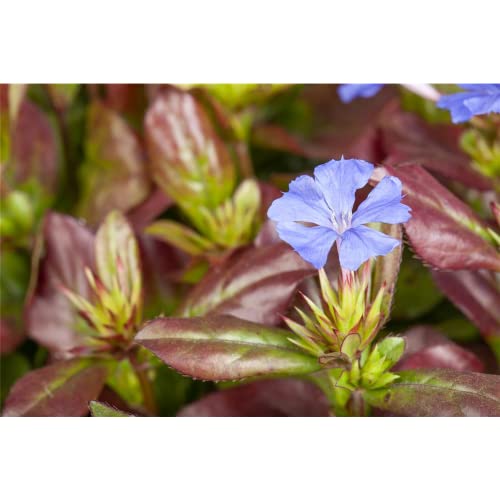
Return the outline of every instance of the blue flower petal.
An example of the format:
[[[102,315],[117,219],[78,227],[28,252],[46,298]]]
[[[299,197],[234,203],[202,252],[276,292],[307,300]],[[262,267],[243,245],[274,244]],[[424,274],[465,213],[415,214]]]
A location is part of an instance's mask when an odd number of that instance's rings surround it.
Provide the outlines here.
[[[351,213],[355,198],[355,191],[367,184],[374,168],[372,164],[362,160],[348,159],[346,160],[342,158],[340,161],[332,160],[315,168],[314,173],[316,179],[321,188],[324,197],[335,216]]]
[[[476,115],[480,115],[495,112],[500,112],[500,84],[461,84],[460,87],[466,91],[441,97],[436,105],[440,108],[448,109],[451,113],[453,122],[458,123],[466,121]]]
[[[463,101],[463,94],[455,94],[443,96],[438,100],[437,105],[438,108],[450,110],[451,114],[453,123],[459,123],[467,121],[473,116],[473,113],[464,105]]]
[[[478,97],[472,97],[468,98],[464,101],[464,105],[468,108],[473,115],[477,115],[486,114],[492,112],[500,113],[500,90],[497,95],[486,96]]]
[[[284,193],[282,197],[274,201],[270,207],[267,214],[269,218],[277,222],[308,222],[317,224],[323,226],[331,226],[330,218],[331,214],[330,210],[319,187],[311,176],[304,175],[291,182],[287,193]]]
[[[371,97],[375,95],[380,91],[384,84],[343,84],[338,87],[338,94],[342,102],[348,103],[355,99],[359,97],[367,98]]]
[[[359,226],[351,229],[342,234],[342,238],[339,250],[339,256],[341,267],[347,269],[354,271],[358,269],[360,265],[372,257],[389,254],[401,242],[373,229],[363,226]]]
[[[458,84],[461,88],[470,92],[478,92],[482,93],[489,92],[491,93],[500,92],[500,84]]]
[[[392,224],[405,222],[409,220],[411,216],[409,207],[401,203],[402,195],[401,191],[402,187],[401,181],[396,177],[392,176],[385,176],[370,193],[366,199],[360,204],[352,219],[352,226],[354,227],[371,222],[379,222]]]
[[[290,244],[299,254],[303,259],[310,263],[317,269],[324,267],[328,257],[331,248],[338,236],[336,232],[331,229],[319,226],[309,227],[292,222],[286,223],[278,223],[276,228],[280,238]]]

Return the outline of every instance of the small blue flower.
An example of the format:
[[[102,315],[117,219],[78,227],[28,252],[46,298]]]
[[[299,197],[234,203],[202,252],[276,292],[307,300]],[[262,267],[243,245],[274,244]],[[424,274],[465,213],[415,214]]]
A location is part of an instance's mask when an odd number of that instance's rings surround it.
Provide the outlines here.
[[[467,121],[474,116],[493,112],[500,113],[500,84],[462,84],[460,86],[465,92],[442,96],[437,103],[438,108],[447,109],[451,112],[453,123],[459,123]]]
[[[367,98],[372,97],[378,93],[384,85],[382,84],[343,84],[338,87],[338,94],[342,102],[348,103],[355,99],[359,97]]]
[[[372,164],[361,160],[343,158],[339,161],[332,160],[315,168],[314,178],[307,175],[300,176],[290,183],[288,192],[284,193],[282,197],[274,201],[268,211],[268,217],[277,223],[276,227],[280,238],[290,244],[303,258],[319,270],[324,266],[332,246],[337,242],[341,267],[354,271],[364,262],[374,256],[385,255],[399,245],[399,241],[364,225],[370,222],[399,223],[408,221],[411,216],[409,207],[401,203],[402,196],[401,192],[402,186],[398,178],[391,176],[384,177],[353,213],[356,190],[366,185],[374,168]]]

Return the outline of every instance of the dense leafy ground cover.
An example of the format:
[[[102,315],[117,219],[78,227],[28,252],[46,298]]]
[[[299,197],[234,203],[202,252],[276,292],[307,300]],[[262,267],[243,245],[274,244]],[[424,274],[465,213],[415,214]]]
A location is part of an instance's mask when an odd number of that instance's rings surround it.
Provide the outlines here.
[[[1,90],[1,402],[4,416],[245,416],[407,415],[412,416],[500,416],[500,306],[499,277],[500,102],[498,86],[439,86],[422,88],[370,85],[357,89],[332,85],[248,85],[2,85]],[[325,171],[331,176],[326,185],[312,177],[289,183],[333,159]],[[359,160],[365,179],[351,182],[351,159]],[[337,202],[344,197],[352,201],[339,216]],[[394,244],[367,243],[367,234]],[[328,210],[327,219],[315,219],[324,205]],[[362,228],[352,238],[356,217]],[[371,202],[370,218],[361,215]],[[395,179],[389,193],[387,177]],[[342,167],[348,174],[336,178]]]

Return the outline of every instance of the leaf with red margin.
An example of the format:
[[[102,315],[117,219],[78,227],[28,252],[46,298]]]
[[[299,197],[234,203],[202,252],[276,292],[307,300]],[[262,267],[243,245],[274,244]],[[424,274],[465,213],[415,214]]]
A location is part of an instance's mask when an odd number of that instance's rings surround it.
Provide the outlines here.
[[[104,384],[107,374],[107,370],[102,361],[90,358],[79,358],[71,360],[58,362],[30,372],[16,382],[10,392],[5,404],[3,416],[83,416],[87,414],[89,401],[97,398]]]
[[[289,132],[281,126],[275,123],[265,123],[254,125],[252,141],[260,147],[286,151],[296,155],[327,161],[333,158],[339,158],[343,155],[347,157],[362,158],[368,161],[377,162],[381,161],[385,156],[380,147],[380,141],[378,127],[380,121],[385,114],[393,112],[397,103],[397,94],[394,87],[386,86],[379,94],[369,99],[360,99],[347,104],[341,102],[337,93],[337,85],[305,85],[301,93],[297,98],[304,102],[314,118],[311,137],[307,138]]]
[[[412,113],[394,113],[385,116],[381,127],[383,147],[388,157],[381,163],[391,165],[406,162],[422,165],[437,175],[460,182],[466,186],[481,190],[488,190],[492,189],[491,181],[473,169],[469,157],[459,148],[459,140],[464,128],[453,125],[433,125],[426,123],[423,119]]]
[[[494,276],[486,271],[473,271],[463,270],[452,273],[440,271],[433,271],[434,280],[443,293],[476,325],[500,358],[500,292]]]
[[[403,182],[404,203],[412,208],[412,217],[404,226],[410,242],[416,254],[430,265],[439,269],[488,269],[500,271],[500,256],[493,245],[489,243],[489,234],[486,226],[469,207],[442,185],[423,168],[412,164],[404,164],[397,168],[386,166],[375,169],[372,179],[379,180],[386,175],[397,176]]]
[[[481,360],[473,353],[461,347],[446,337],[430,326],[417,326],[412,328],[403,335],[405,342],[405,351],[403,356],[393,368],[394,371],[421,369],[449,369],[459,371],[480,372],[484,372],[484,366]]]
[[[423,370],[398,372],[400,378],[388,388],[365,392],[364,397],[367,402],[376,408],[401,416],[500,416],[500,376],[449,370]]]
[[[44,254],[40,262],[34,262],[34,269],[39,266],[38,274],[33,277],[35,285],[32,295],[27,299],[25,309],[25,324],[30,337],[57,355],[63,355],[81,343],[74,327],[78,317],[75,310],[63,293],[63,286],[88,299],[91,295],[84,268],[94,269],[94,235],[84,226],[74,218],[52,212],[47,214],[44,221],[42,234],[44,249]]]
[[[122,117],[114,111],[97,102],[93,102],[89,109],[87,119],[87,133],[85,146],[86,156],[84,164],[80,168],[82,187],[82,194],[78,211],[92,225],[98,224],[110,210],[116,209],[125,212],[143,202],[150,190],[151,185],[141,144],[130,127]]]
[[[296,379],[278,379],[257,381],[212,393],[182,409],[177,416],[182,417],[316,417],[329,416],[329,407],[328,402],[322,391],[310,382]]]
[[[192,203],[197,203],[209,208],[215,208],[231,196],[235,183],[235,170],[226,147],[216,133],[205,111],[192,95],[177,88],[169,87],[160,92],[147,112],[145,119],[145,134],[148,152],[151,160],[151,169],[154,179],[163,190],[189,213],[193,211]]]
[[[237,317],[275,326],[281,321],[281,316],[286,310],[299,283],[305,278],[314,274],[315,270],[285,243],[279,243],[258,248],[250,247],[234,255],[222,265],[214,268],[206,275],[198,285],[191,290],[180,309],[179,314],[185,316],[198,316],[206,314],[230,314]]]
[[[232,316],[211,316],[194,318],[159,318],[148,323],[136,336],[135,342],[151,351],[169,366],[183,374],[194,378],[213,381],[232,380],[268,375],[281,376],[303,375],[317,371],[321,368],[317,359],[299,350],[288,340],[289,332],[236,318]]]

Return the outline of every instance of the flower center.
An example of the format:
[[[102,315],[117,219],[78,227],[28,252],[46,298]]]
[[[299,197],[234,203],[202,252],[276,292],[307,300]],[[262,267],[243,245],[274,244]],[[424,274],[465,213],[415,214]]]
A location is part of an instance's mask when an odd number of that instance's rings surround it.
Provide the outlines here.
[[[341,234],[351,227],[352,212],[350,211],[348,212],[343,212],[337,215],[335,212],[332,212],[331,220],[333,228],[338,234]]]

